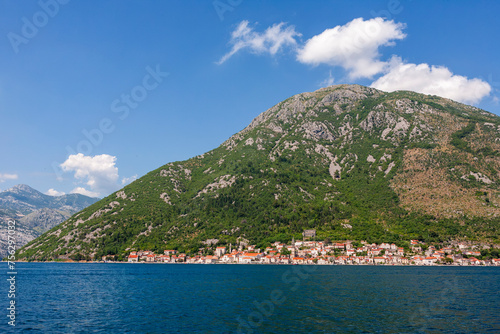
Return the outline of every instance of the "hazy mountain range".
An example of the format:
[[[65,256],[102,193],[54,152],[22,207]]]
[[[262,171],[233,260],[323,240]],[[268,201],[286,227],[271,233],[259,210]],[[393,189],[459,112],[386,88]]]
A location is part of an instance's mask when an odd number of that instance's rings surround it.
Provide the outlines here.
[[[21,184],[15,186],[0,193],[0,256],[6,256],[7,224],[8,221],[14,219],[16,222],[16,246],[20,247],[60,223],[67,219],[73,214],[94,203],[100,199],[77,194],[71,194],[59,196],[48,196],[26,185]]]

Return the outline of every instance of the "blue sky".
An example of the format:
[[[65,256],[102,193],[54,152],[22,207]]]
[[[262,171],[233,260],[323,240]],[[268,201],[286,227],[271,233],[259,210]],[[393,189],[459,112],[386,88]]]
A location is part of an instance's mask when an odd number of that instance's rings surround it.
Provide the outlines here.
[[[80,1],[74,0],[6,1],[0,2],[0,189],[4,190],[18,183],[24,183],[49,194],[77,192],[104,197],[128,182],[166,163],[186,159],[213,149],[251,122],[254,117],[279,102],[297,93],[316,90],[329,84],[356,83],[386,90],[409,89],[446,96],[483,108],[500,116],[499,21],[500,3],[489,1],[292,1],[217,0],[213,1]]]

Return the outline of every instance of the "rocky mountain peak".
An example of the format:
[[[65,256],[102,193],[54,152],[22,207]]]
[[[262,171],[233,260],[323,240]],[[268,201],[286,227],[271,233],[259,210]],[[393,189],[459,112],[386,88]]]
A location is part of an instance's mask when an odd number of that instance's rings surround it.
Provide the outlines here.
[[[17,194],[24,193],[34,194],[41,193],[36,190],[25,184],[18,184],[6,190],[5,191],[5,192],[9,192]]]

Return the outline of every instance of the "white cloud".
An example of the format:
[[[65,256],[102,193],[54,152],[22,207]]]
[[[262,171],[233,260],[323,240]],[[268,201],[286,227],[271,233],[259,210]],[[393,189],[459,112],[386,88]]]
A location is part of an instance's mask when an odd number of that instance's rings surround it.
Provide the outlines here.
[[[469,79],[463,76],[453,74],[449,69],[443,66],[430,66],[424,63],[420,64],[405,63],[398,57],[393,57],[388,68],[387,73],[373,82],[371,86],[378,89],[389,92],[397,90],[409,90],[421,93],[441,96],[465,103],[477,103],[491,92],[491,86],[486,82],[477,78]]]
[[[335,81],[335,79],[332,75],[331,70],[328,77],[320,83],[320,87],[327,87],[333,85]]]
[[[105,154],[94,156],[86,156],[81,153],[74,155],[70,155],[66,161],[60,165],[64,172],[74,172],[74,177],[78,180],[82,181],[90,187],[93,195],[108,194],[118,189],[118,168],[115,166],[116,158],[117,157]],[[89,193],[89,191],[83,188],[79,187],[71,191],[81,193],[85,192]]]
[[[126,185],[136,180],[138,176],[137,174],[131,177],[127,178],[126,177],[121,180],[122,185]]]
[[[99,193],[90,191],[82,187],[77,187],[70,192],[70,193],[74,193],[83,195],[91,197],[99,197],[100,194]]]
[[[313,65],[326,64],[334,66],[340,66],[347,70],[351,79],[366,77],[370,78],[379,73],[383,72],[387,62],[380,61],[379,47],[394,45],[394,41],[407,37],[402,31],[405,25],[401,23],[396,23],[392,20],[388,21],[381,17],[365,20],[362,18],[357,18],[342,26],[337,26],[311,38],[305,43],[304,47],[298,50],[297,60],[303,63]]]
[[[48,190],[45,194],[51,196],[60,196],[65,195],[65,192],[61,192],[56,190],[52,188]]]
[[[18,179],[18,175],[16,174],[0,173],[0,182],[5,182],[7,180],[14,180]]]
[[[295,47],[296,43],[295,36],[301,36],[301,34],[297,33],[294,26],[286,26],[286,24],[282,22],[269,27],[262,33],[256,32],[249,26],[249,22],[245,20],[241,22],[238,26],[232,33],[230,43],[232,46],[231,50],[222,57],[217,63],[219,65],[223,63],[239,51],[243,49],[248,49],[252,52],[257,53],[269,53],[270,55],[274,55],[284,47],[289,46]]]
[[[255,32],[248,21],[242,21],[232,33],[230,42],[232,49],[218,61],[220,65],[242,49],[247,49],[255,53],[268,53],[275,56],[283,47],[292,46],[297,52],[297,61],[305,64],[316,65],[324,64],[341,67],[348,72],[349,79],[353,80],[361,78],[375,78],[370,86],[385,91],[408,90],[445,97],[464,103],[475,104],[479,102],[485,97],[491,94],[492,88],[490,84],[478,78],[470,78],[452,73],[447,67],[424,64],[404,63],[399,56],[393,55],[389,61],[382,61],[380,51],[381,47],[394,45],[396,41],[404,39],[406,35],[403,31],[405,27],[405,23],[399,23],[379,17],[366,20],[359,18],[353,20],[344,25],[328,29],[306,41],[302,47],[297,45],[296,37],[302,35],[295,31],[295,26],[287,26],[282,22],[266,29],[263,33]],[[332,85],[335,81],[330,72],[330,76],[321,82],[321,86]],[[499,98],[493,95],[492,101],[498,104]]]

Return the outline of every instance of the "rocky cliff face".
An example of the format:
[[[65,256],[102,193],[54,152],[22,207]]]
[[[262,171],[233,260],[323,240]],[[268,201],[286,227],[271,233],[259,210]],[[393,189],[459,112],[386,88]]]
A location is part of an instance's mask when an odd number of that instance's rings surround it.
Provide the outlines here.
[[[20,253],[21,258],[46,259],[78,254],[94,257],[110,254],[123,254],[132,249],[154,249],[173,248],[193,252],[206,246],[206,240],[217,240],[218,244],[236,243],[243,238],[262,245],[277,240],[286,241],[298,236],[306,228],[317,228],[318,238],[343,239],[366,239],[375,241],[398,242],[412,238],[434,241],[449,239],[478,239],[498,243],[500,164],[500,118],[482,110],[446,99],[409,92],[386,93],[357,85],[340,85],[296,95],[274,106],[254,119],[249,126],[231,137],[216,149],[186,161],[167,164],[77,214],[28,245]]]
[[[54,197],[46,195],[26,185],[20,184],[0,193],[0,257],[7,256],[7,222],[14,219],[16,222],[16,246],[19,247],[27,243],[48,230],[67,219],[74,213],[79,211],[98,200],[97,198],[92,198],[78,194],[72,194]]]

